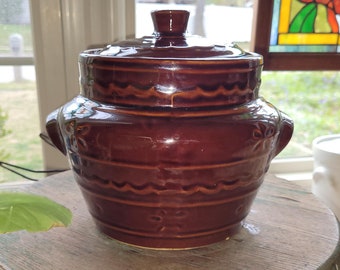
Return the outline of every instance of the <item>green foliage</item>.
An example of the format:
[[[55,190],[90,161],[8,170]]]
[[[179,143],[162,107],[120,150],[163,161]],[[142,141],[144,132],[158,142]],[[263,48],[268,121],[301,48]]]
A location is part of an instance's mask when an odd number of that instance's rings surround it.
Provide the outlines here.
[[[59,204],[44,197],[30,194],[13,192],[8,192],[4,193],[0,193],[0,233],[5,233],[23,230],[30,232],[46,231],[54,227],[67,226],[71,223],[72,215],[71,211]]]
[[[306,153],[298,152],[302,149],[311,150],[312,140],[319,136],[330,134],[340,133],[340,76],[339,72],[329,72],[325,71],[309,72],[281,72],[264,72],[262,78],[262,84],[260,94],[279,109],[288,114],[295,121],[295,127],[293,139],[287,148],[282,154],[282,157],[297,156],[306,155]]]
[[[36,95],[34,82],[24,82],[20,83],[4,83],[0,84],[0,100],[7,101],[2,103],[8,114],[0,109],[0,137],[2,136],[0,143],[0,147],[6,146],[6,150],[13,154],[14,163],[19,164],[29,162],[28,168],[37,168],[38,164],[41,164],[40,143],[37,133],[38,128],[38,115]],[[0,193],[0,233],[12,232],[22,230],[26,230],[30,232],[45,231],[57,226],[67,226],[71,223],[72,214],[68,209],[44,197],[22,193]],[[14,132],[11,136],[4,136],[9,134],[9,130],[5,128],[6,120]],[[0,176],[6,176],[0,181],[9,181],[10,177],[6,173],[1,171]],[[4,154],[0,152],[0,160],[4,158]]]
[[[5,161],[13,164],[32,169],[41,170],[43,169],[42,153],[42,144],[39,135],[40,131],[38,105],[35,82],[25,81],[18,83],[13,82],[9,83],[0,83],[0,100],[5,101],[1,103],[3,110],[8,114],[8,118],[6,122],[6,128],[10,130],[11,134],[0,139],[0,148],[5,149],[9,156]],[[12,173],[0,168],[0,183],[5,182],[22,181],[22,178]],[[35,178],[38,176],[28,173],[26,174],[29,176]],[[41,174],[40,178],[44,178],[44,174]]]
[[[8,115],[0,108],[0,138],[4,137],[10,133],[10,131],[5,128],[5,124],[8,118]],[[0,160],[2,160],[9,156],[8,155],[1,145],[0,143]]]
[[[0,137],[3,137],[9,133],[9,131],[5,129],[5,123],[8,118],[8,115],[4,112],[3,111],[0,106]]]

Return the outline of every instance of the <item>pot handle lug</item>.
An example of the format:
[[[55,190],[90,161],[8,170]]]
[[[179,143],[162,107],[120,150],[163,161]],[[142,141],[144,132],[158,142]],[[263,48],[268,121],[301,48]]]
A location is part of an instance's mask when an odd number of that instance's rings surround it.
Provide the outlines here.
[[[274,156],[277,156],[287,145],[291,139],[291,138],[293,134],[294,127],[294,123],[292,119],[289,116],[282,112],[280,112],[281,116],[281,121],[279,135],[277,143],[276,150]]]
[[[65,155],[67,154],[66,149],[62,134],[61,133],[60,127],[58,123],[58,120],[59,108],[48,115],[46,121],[46,128],[47,134],[41,134],[41,138],[47,143],[53,146],[59,150]]]

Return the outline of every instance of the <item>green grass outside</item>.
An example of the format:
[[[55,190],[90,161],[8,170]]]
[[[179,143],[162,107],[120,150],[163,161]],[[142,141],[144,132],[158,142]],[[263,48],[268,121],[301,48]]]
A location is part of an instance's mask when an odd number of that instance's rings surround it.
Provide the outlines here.
[[[280,157],[302,156],[311,155],[311,144],[313,139],[321,135],[340,133],[340,76],[339,72],[264,72],[262,76],[262,86],[260,91],[260,95],[280,109],[292,117],[295,123],[295,132],[292,140],[289,145],[280,155]],[[0,97],[2,109],[7,112],[9,117],[6,126],[12,133],[3,138],[0,138],[0,149],[4,149],[10,155],[6,161],[22,166],[33,169],[42,169],[42,165],[41,142],[39,136],[40,131],[38,113],[36,90],[34,82],[23,82],[19,83],[0,83]],[[9,181],[22,180],[21,178],[6,172],[0,167],[0,183]]]
[[[305,156],[311,154],[311,147],[313,139],[319,136],[331,134],[340,133],[340,72],[316,71],[318,72],[264,72],[262,78],[262,85],[260,94],[282,111],[292,117],[295,123],[295,129],[293,138],[288,147],[281,153],[280,157],[299,156]]]

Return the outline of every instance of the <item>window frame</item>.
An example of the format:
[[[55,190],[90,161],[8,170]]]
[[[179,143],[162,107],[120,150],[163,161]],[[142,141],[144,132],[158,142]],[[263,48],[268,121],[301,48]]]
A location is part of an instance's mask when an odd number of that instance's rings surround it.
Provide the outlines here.
[[[10,56],[1,56],[0,59],[0,66],[13,66],[34,65],[34,60],[33,56],[14,56],[16,57]]]
[[[279,71],[291,71],[295,70],[304,71],[327,70],[340,70],[340,53],[287,53],[269,52],[270,37],[274,0],[258,0],[254,2],[254,9],[253,28],[250,49],[264,56],[264,70]]]

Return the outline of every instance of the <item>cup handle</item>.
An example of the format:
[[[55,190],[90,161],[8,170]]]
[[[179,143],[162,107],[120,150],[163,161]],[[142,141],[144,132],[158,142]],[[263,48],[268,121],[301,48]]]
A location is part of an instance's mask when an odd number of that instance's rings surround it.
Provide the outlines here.
[[[316,184],[320,183],[322,181],[328,181],[334,188],[335,184],[335,183],[330,175],[328,171],[325,167],[321,166],[317,166],[313,171],[313,180],[315,183]]]

